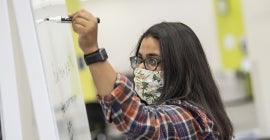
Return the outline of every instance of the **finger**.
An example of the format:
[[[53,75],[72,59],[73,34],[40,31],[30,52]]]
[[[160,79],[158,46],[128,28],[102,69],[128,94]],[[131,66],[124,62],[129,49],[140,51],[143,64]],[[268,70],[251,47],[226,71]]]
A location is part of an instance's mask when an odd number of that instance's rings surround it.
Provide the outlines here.
[[[72,18],[76,13],[75,12],[73,13],[68,13],[68,17]]]
[[[89,21],[84,18],[79,17],[75,18],[73,21],[72,19],[73,24],[79,24],[84,27],[86,27],[89,23]]]
[[[74,31],[75,32],[80,35],[80,34],[84,34],[85,30],[85,27],[80,24],[72,24],[72,27]]]
[[[73,20],[72,28],[73,26],[74,31],[78,33],[79,34],[85,34],[90,31],[91,32],[93,28],[93,26],[96,26],[92,24],[93,25],[89,24],[89,21],[85,21],[87,20],[81,18],[77,18],[74,22]]]
[[[74,20],[76,18],[80,18],[78,17],[83,18],[86,20],[90,22],[99,23],[100,21],[100,19],[95,17],[89,12],[85,10],[81,10],[75,15],[74,16]]]
[[[70,13],[69,16],[70,18],[71,16],[72,20],[76,20],[74,19],[81,17],[79,18],[83,18],[88,21],[95,21],[95,23],[100,23],[100,19],[95,17],[89,12],[83,9],[81,10],[80,10],[74,13]]]
[[[80,18],[78,17],[83,18],[87,20],[90,21],[90,20],[92,17],[91,13],[87,12],[89,11],[83,10],[81,10],[77,12],[73,15],[73,19]]]

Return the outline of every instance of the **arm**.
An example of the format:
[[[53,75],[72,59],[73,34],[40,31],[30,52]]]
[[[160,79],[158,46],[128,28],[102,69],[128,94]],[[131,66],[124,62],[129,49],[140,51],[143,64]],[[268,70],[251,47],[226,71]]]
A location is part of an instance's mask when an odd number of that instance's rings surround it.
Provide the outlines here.
[[[208,118],[203,114],[203,120],[197,121],[193,118],[201,118],[201,116],[197,116],[193,117],[190,113],[187,108],[182,106],[180,101],[172,102],[157,106],[147,106],[141,103],[140,100],[133,89],[133,84],[125,76],[118,74],[118,78],[116,73],[108,62],[107,60],[103,62],[100,62],[89,65],[92,76],[97,89],[100,101],[107,119],[115,124],[116,128],[125,133],[130,139],[170,139],[174,138],[185,139],[191,135],[190,139],[195,139],[195,128],[199,128],[199,130],[204,130],[200,128],[202,125],[205,130],[205,126],[208,126]],[[88,54],[94,52],[98,49],[97,36],[97,19],[90,13],[84,10],[68,15],[72,18],[72,26],[74,30],[79,36],[79,40],[78,40],[80,47],[85,54]],[[204,122],[200,126],[198,122]],[[195,111],[194,114],[201,114]],[[199,134],[202,135],[210,135],[208,134]],[[211,125],[213,121],[209,121]],[[209,132],[211,136],[213,132]],[[116,85],[114,90],[114,84]]]
[[[123,132],[130,139],[197,139],[202,139],[206,138],[211,139],[215,139],[214,133],[212,129],[213,127],[213,122],[198,108],[184,101],[176,100],[170,100],[161,105],[155,106],[147,106],[140,102],[140,100],[133,89],[133,85],[131,81],[128,80],[128,78],[121,74],[118,74],[115,84],[116,86],[109,96],[99,96],[99,99],[103,108],[106,118],[108,121],[113,123],[117,129]]]
[[[98,49],[97,34],[98,28],[97,23],[97,19],[90,13],[85,10],[80,10],[80,11],[73,13],[69,15],[72,19],[72,24],[73,30],[77,33],[79,37],[78,38],[79,45],[84,54],[89,54],[96,51]],[[108,61],[103,61],[105,62],[99,62],[89,65],[89,68],[93,78],[97,91],[98,95],[108,95],[112,91],[113,87],[116,77],[116,73]]]
[[[93,77],[94,82],[98,92],[98,96],[101,102],[106,118],[111,122],[115,124],[116,128],[123,132],[130,138],[155,138],[159,137],[160,133],[160,121],[167,125],[172,123],[167,123],[157,118],[161,118],[156,116],[156,111],[149,107],[147,107],[143,104],[141,104],[140,100],[136,95],[133,89],[133,84],[124,76],[117,75],[119,76],[116,80],[116,73],[108,62],[104,61],[105,62],[100,62],[89,65],[89,68]],[[84,10],[81,10],[68,16],[72,17],[72,26],[74,30],[79,36],[79,40],[78,40],[80,47],[85,54],[92,53],[98,49],[97,36],[97,22],[95,17],[90,13]],[[114,84],[116,84],[115,90],[113,89]]]

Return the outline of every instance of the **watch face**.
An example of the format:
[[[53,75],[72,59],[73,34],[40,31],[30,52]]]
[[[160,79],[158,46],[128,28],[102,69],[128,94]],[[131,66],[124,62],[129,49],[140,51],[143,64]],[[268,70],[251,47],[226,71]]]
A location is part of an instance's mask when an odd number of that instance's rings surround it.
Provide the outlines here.
[[[108,57],[106,52],[104,48],[100,48],[99,50],[93,53],[85,55],[84,56],[85,61],[87,65],[91,65],[90,64],[102,61],[105,61]]]
[[[101,48],[100,51],[101,60],[103,61],[107,59],[108,57],[106,52],[104,48]]]

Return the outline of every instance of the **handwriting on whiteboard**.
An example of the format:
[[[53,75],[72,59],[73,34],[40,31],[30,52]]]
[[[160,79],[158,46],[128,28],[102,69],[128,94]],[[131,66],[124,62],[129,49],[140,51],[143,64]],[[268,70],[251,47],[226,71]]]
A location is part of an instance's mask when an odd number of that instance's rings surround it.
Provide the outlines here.
[[[66,59],[66,61],[61,64],[55,65],[55,63],[52,63],[53,67],[52,65],[53,70],[53,74],[56,84],[60,83],[61,81],[65,80],[69,77],[72,70],[74,66],[71,60],[70,56],[67,57],[70,59]]]

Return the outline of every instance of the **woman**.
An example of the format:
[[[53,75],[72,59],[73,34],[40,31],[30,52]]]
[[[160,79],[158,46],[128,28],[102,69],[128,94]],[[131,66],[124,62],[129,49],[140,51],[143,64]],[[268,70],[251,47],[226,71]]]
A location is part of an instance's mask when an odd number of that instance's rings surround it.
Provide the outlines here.
[[[232,125],[225,111],[216,85],[213,78],[205,55],[199,40],[193,31],[187,26],[182,23],[165,22],[154,25],[147,30],[140,38],[137,47],[135,55],[130,58],[132,68],[134,69],[134,80],[135,86],[122,74],[117,74],[108,62],[105,50],[98,47],[97,36],[97,20],[92,14],[85,10],[81,10],[77,12],[69,15],[73,21],[72,25],[74,30],[79,36],[79,45],[85,55],[85,60],[88,65],[94,80],[98,93],[98,97],[103,108],[104,113],[107,120],[115,125],[118,130],[123,131],[128,139],[182,139],[217,139],[228,140],[232,138],[233,134],[233,130]]]

